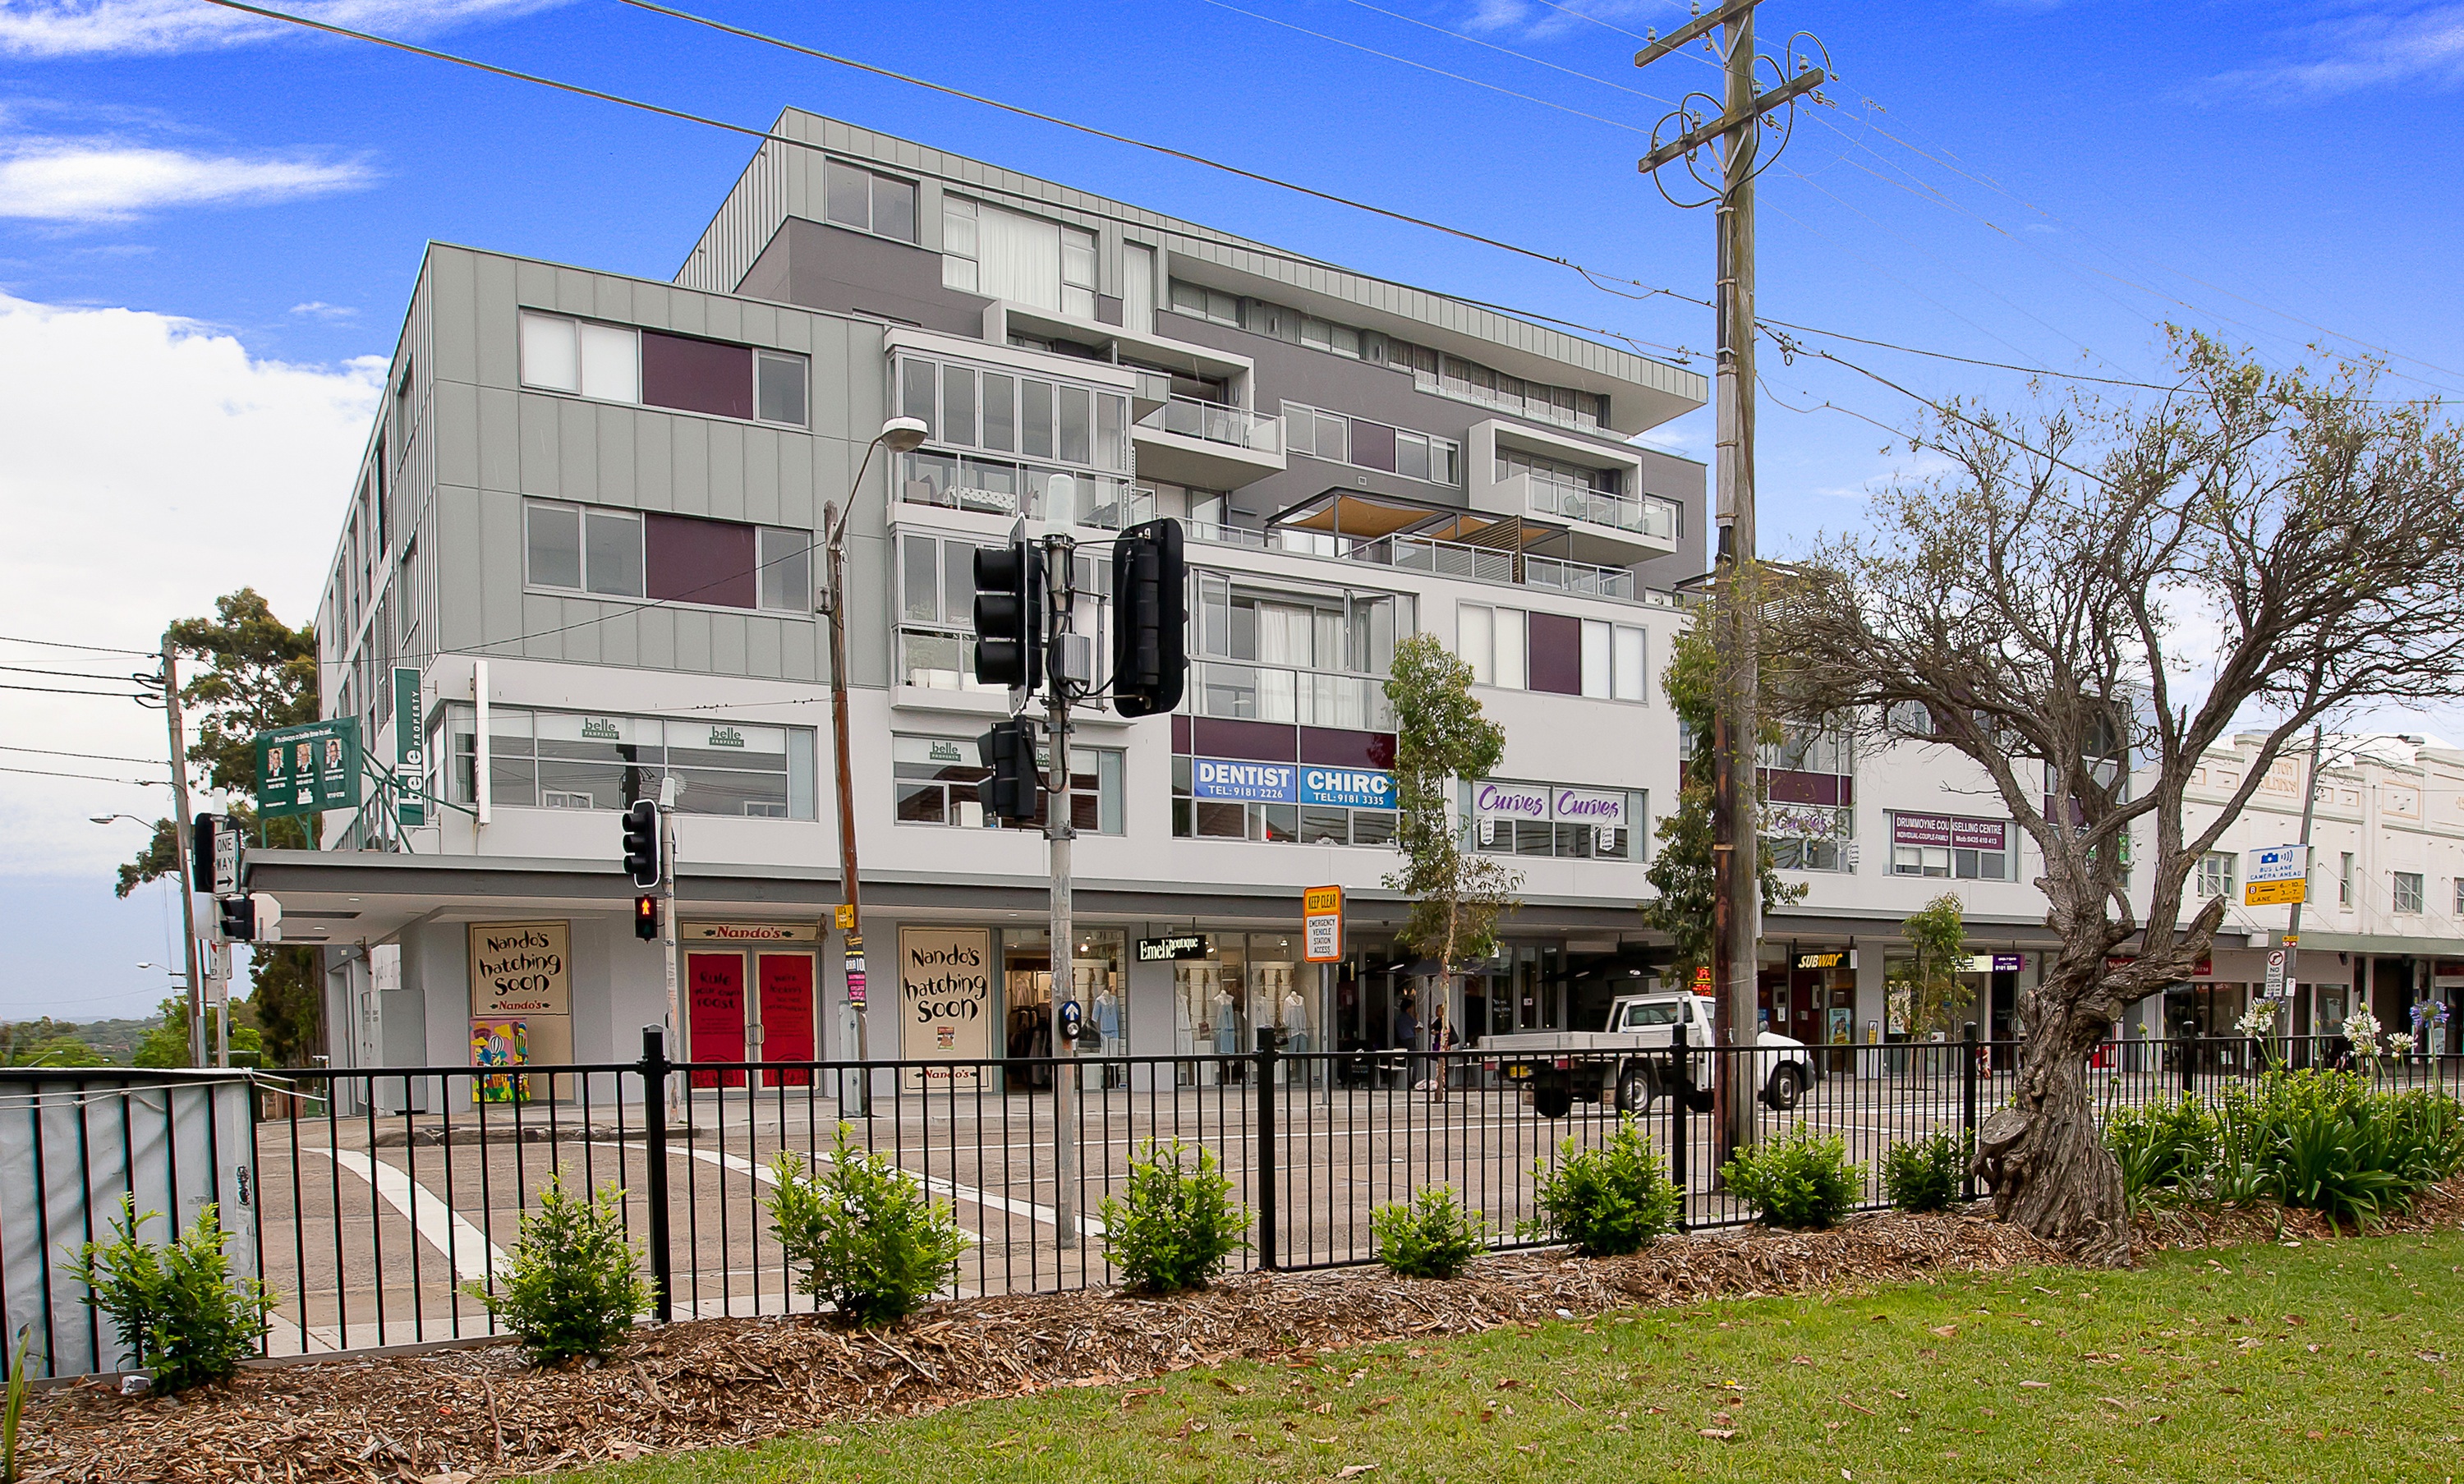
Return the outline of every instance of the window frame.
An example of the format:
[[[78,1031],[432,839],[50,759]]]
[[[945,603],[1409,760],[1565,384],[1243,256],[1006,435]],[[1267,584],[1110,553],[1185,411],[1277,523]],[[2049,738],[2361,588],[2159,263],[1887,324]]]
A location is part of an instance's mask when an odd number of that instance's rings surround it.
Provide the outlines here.
[[[2210,851],[2203,854],[2195,865],[2196,889],[2200,900],[2222,896],[2230,902],[2234,893],[2237,862],[2234,853],[2226,851]]]
[[[803,352],[644,326],[616,323],[522,306],[517,314],[517,383],[524,393],[568,398],[606,405],[636,407],[674,415],[699,417],[736,425],[810,431],[813,408],[811,357]],[[749,418],[649,401],[643,393],[642,336],[646,329],[653,334],[742,351],[750,358],[754,416]],[[619,396],[590,389],[582,336],[591,330],[620,334],[630,342],[630,395]],[[529,329],[531,323],[570,326],[575,349],[574,385],[570,387],[533,379]],[[797,366],[802,383],[799,397],[803,422],[761,415],[766,369],[772,362]]]
[[[524,498],[523,505],[524,535],[524,588],[544,593],[593,600],[648,602],[647,591],[646,518],[641,511],[578,502]],[[571,586],[541,579],[534,570],[533,520],[536,513],[543,512],[570,512],[574,514],[577,542],[575,557],[577,584]],[[638,585],[632,592],[592,586],[590,524],[594,518],[630,523],[636,558],[632,572]]]
[[[828,155],[824,161],[823,219],[826,225],[913,246],[920,246],[922,191],[917,182]],[[866,189],[866,221],[860,225],[841,219],[834,212],[839,171],[862,177]],[[908,195],[910,233],[904,236],[882,229],[880,188],[885,184],[904,187]]]
[[[2422,915],[2426,908],[2426,872],[2390,871],[2390,910],[2398,915]]]
[[[1281,403],[1286,451],[1328,463],[1377,472],[1450,490],[1463,488],[1464,465],[1462,444],[1456,440],[1374,419],[1356,418],[1337,410],[1286,400]],[[1397,450],[1396,468],[1356,462],[1352,426],[1355,424],[1385,429],[1395,436]],[[1321,421],[1339,426],[1344,447],[1339,454],[1320,454],[1317,431]],[[1426,447],[1428,475],[1402,472],[1404,447]],[[1439,477],[1441,461],[1448,477]]]

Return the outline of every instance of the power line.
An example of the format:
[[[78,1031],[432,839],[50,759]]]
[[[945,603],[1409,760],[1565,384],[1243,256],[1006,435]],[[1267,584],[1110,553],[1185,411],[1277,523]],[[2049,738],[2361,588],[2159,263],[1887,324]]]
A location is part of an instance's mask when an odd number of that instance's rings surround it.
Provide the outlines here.
[[[119,678],[79,671],[54,669],[0,664],[0,671],[61,678],[71,678],[94,680]]]
[[[167,781],[159,779],[133,779],[23,768],[0,765],[0,773],[91,780],[147,787],[167,787]]]
[[[159,658],[158,651],[129,649],[36,639],[19,636],[0,635],[0,643],[11,643],[68,649],[83,650],[99,654],[125,655],[148,658]]]
[[[71,757],[94,761],[117,761],[146,765],[162,765],[165,759],[106,754],[0,744],[0,752],[23,753],[55,756]]]
[[[0,683],[0,690],[11,690],[79,695],[90,695],[138,701],[152,699],[141,693],[104,690],[89,690],[10,683]]]

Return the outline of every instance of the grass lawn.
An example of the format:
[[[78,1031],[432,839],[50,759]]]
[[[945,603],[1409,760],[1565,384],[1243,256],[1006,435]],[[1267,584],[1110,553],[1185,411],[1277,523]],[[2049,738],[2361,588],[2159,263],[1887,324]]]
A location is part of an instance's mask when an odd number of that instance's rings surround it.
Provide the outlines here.
[[[1156,1380],[963,1406],[931,1416],[604,1468],[579,1476],[595,1484],[876,1480],[982,1481],[1450,1480],[2452,1480],[2464,1471],[2464,1427],[2453,1360],[2464,1357],[2464,1235],[2443,1233],[2165,1255],[2134,1273],[2019,1272],[1846,1298],[1779,1298],[1637,1312],[1462,1338],[1186,1371]]]

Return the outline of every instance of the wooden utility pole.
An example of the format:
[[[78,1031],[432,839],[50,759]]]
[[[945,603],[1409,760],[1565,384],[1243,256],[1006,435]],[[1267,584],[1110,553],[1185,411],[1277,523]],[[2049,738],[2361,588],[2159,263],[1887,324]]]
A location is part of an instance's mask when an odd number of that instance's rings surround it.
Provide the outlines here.
[[[1686,206],[1716,205],[1717,251],[1716,471],[1718,545],[1714,592],[1719,665],[1713,745],[1715,900],[1713,967],[1721,1041],[1727,1045],[1753,1045],[1758,1032],[1757,959],[1761,929],[1757,701],[1759,600],[1755,565],[1755,244],[1754,178],[1759,172],[1759,135],[1766,117],[1819,87],[1828,72],[1803,63],[1769,94],[1759,94],[1754,26],[1756,0],[1733,0],[1650,44],[1635,57],[1639,68],[1703,39],[1722,60],[1725,84],[1722,117],[1705,123],[1682,109],[1661,122],[1686,125],[1675,139],[1656,146],[1639,164],[1650,176],[1681,157],[1712,196]],[[1756,1140],[1750,1058],[1732,1058],[1714,1080],[1715,1118],[1721,1160]],[[1716,142],[1720,147],[1719,179],[1707,182],[1691,164],[1696,152]],[[1725,30],[1725,46],[1707,41],[1715,30]]]
[[[186,732],[174,643],[166,633],[160,652],[167,729],[173,804],[175,857],[172,874],[179,885],[183,909],[186,986],[189,1030],[190,1066],[209,1065],[203,979],[199,960],[199,943],[195,914],[191,832],[186,753]]]

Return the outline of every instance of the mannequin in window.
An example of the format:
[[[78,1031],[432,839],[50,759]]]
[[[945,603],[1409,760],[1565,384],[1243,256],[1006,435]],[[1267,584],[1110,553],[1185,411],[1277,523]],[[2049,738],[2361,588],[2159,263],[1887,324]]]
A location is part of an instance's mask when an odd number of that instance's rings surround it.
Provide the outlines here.
[[[1109,1058],[1124,1055],[1120,1001],[1107,975],[1092,1003],[1092,1019],[1099,1037],[1100,1055]],[[1122,1069],[1107,1065],[1105,1077],[1107,1086],[1120,1085]]]
[[[1236,1002],[1226,987],[1219,987],[1214,1001],[1215,1049],[1219,1056],[1237,1057],[1241,1051],[1241,1031]],[[1227,1080],[1238,1080],[1240,1064],[1236,1062],[1223,1063],[1223,1074]]]

